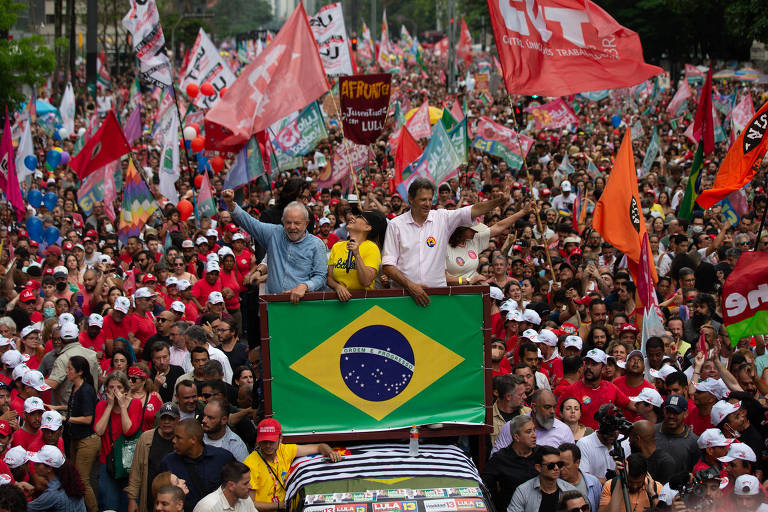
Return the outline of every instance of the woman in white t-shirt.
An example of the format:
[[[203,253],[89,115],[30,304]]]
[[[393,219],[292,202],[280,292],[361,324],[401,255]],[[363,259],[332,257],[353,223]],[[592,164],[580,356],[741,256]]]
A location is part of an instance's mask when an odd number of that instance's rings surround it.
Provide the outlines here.
[[[470,227],[461,226],[456,229],[449,239],[449,246],[446,252],[446,279],[449,286],[473,284],[486,284],[486,278],[477,272],[480,253],[488,248],[490,240],[502,234],[518,220],[531,213],[531,206],[528,202],[523,209],[504,219],[497,222],[490,228],[484,224],[478,223]]]

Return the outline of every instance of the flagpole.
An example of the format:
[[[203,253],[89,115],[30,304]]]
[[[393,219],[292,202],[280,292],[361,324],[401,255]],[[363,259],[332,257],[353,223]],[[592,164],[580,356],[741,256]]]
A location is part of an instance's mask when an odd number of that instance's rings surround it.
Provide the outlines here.
[[[350,173],[352,177],[354,189],[359,201],[360,199],[360,195],[358,189],[357,181],[357,177],[352,166],[351,159],[347,142],[347,138],[344,134],[343,122],[341,118],[340,109],[333,94],[332,90],[330,90],[329,93],[333,102],[342,135],[343,144],[346,152],[347,158],[347,162],[350,169]]]
[[[753,251],[757,251],[758,246],[762,231],[763,231],[765,225],[766,219],[766,212],[768,212],[768,207],[764,207],[764,209],[761,220],[760,224],[755,241],[755,244],[753,248]]]
[[[522,146],[521,140],[519,136],[519,129],[516,117],[514,113],[514,106],[512,103],[512,96],[509,95],[510,106],[512,107],[512,117],[515,130],[515,134],[518,144],[522,161],[522,167],[525,171],[532,197],[533,183],[533,179],[526,162],[525,153]],[[552,278],[553,285],[556,281],[556,280],[550,254],[542,224],[539,211],[539,206],[537,202],[533,200],[533,208],[536,219],[539,232],[545,244],[545,254],[547,263],[549,267]]]

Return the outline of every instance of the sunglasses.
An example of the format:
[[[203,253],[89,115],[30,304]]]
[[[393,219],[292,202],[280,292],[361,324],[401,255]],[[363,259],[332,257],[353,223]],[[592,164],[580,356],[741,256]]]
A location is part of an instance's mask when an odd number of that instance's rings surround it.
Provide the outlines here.
[[[590,512],[591,508],[590,504],[585,504],[580,507],[576,507],[568,510],[567,512]]]
[[[210,398],[215,394],[211,393],[201,393],[200,396],[206,400]]]
[[[556,462],[554,462],[548,463],[544,465],[547,469],[551,471],[555,469],[556,468],[560,469],[564,466],[564,462],[560,461]]]
[[[128,378],[130,382],[136,382],[140,380],[143,380],[139,377],[133,376],[128,377]]]

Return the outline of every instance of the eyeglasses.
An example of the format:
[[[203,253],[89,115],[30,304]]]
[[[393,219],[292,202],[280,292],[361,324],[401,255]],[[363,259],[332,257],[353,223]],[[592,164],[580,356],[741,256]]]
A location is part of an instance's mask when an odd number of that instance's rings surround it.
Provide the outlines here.
[[[183,261],[182,263],[174,263],[173,266],[179,267],[183,267],[184,265]]]
[[[128,377],[129,381],[133,383],[138,382],[136,381],[140,380],[140,377],[133,376],[129,376],[131,377]]]
[[[554,462],[548,463],[544,465],[547,469],[551,471],[555,469],[556,468],[560,469],[564,466],[564,462],[560,461],[556,462]]]
[[[568,510],[567,512],[590,512],[591,508],[590,504],[585,504],[580,507],[576,507]]]
[[[216,329],[216,333],[217,332],[221,333],[230,331],[230,329],[228,328],[218,328],[220,329]]]
[[[160,317],[155,320],[159,323],[163,323],[168,321],[167,319]]]
[[[741,246],[749,246],[750,244],[750,242],[739,242],[738,245]]]
[[[211,393],[201,393],[200,396],[206,400],[210,398],[215,394]]]

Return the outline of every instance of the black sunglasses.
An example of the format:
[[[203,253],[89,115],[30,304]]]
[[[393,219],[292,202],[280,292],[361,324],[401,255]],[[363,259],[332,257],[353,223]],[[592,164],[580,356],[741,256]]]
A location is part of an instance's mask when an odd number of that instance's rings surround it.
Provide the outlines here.
[[[206,400],[212,397],[213,395],[213,393],[201,393],[200,396]]]
[[[134,376],[127,377],[128,378],[130,382],[137,382],[141,378]]]
[[[568,512],[590,512],[591,508],[590,504],[585,504],[580,507],[576,507],[568,510]]]
[[[556,462],[554,462],[548,463],[544,465],[547,469],[551,471],[555,469],[556,468],[561,468],[564,466],[564,462],[560,461]]]

